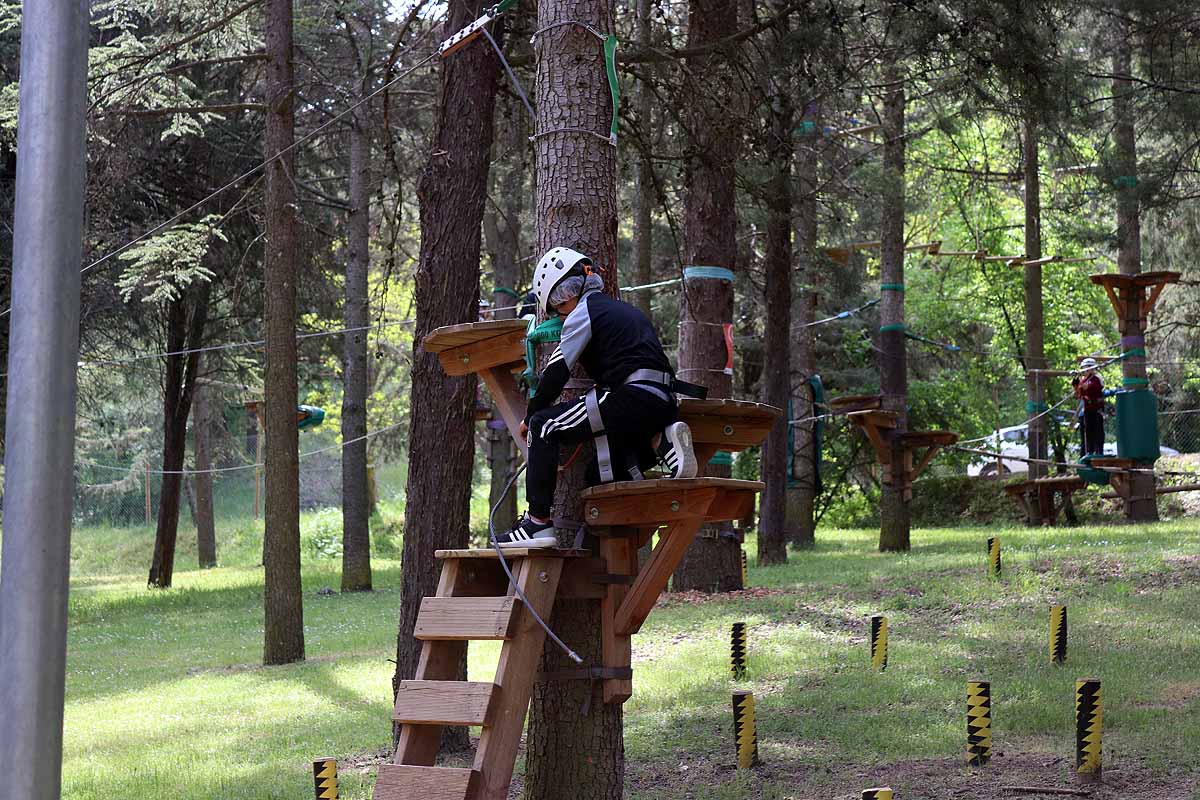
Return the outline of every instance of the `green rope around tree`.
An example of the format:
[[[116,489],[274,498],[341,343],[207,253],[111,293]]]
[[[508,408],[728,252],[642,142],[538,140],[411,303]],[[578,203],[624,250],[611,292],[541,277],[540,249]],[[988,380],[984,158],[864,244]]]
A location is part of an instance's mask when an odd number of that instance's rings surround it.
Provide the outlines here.
[[[721,451],[717,451],[709,461],[708,464],[716,466],[731,466],[733,463],[733,458],[731,452]]]
[[[905,285],[902,283],[882,283],[880,287],[881,291],[886,291],[905,292]]]
[[[1025,407],[1026,413],[1033,414],[1044,412],[1049,410],[1049,404],[1043,401],[1027,401]]]
[[[1148,378],[1134,377],[1124,377],[1122,380],[1122,385],[1126,387],[1143,386],[1148,386],[1150,382]]]
[[[892,324],[882,325],[879,329],[881,333],[892,332],[903,332],[907,329],[904,323],[894,323]]]

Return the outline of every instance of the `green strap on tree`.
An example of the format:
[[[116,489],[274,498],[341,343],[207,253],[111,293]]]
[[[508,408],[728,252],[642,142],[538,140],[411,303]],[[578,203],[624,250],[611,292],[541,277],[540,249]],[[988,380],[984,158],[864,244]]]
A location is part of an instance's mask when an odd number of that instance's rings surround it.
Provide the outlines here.
[[[721,280],[732,283],[736,279],[733,271],[727,268],[715,266],[703,266],[689,265],[683,267],[683,272],[684,280],[697,279],[714,279]]]
[[[1113,181],[1113,185],[1118,188],[1133,188],[1137,187],[1139,182],[1137,176],[1126,175],[1128,176],[1117,176]]]
[[[1135,356],[1146,357],[1147,353],[1144,347],[1135,347],[1127,350],[1120,355],[1122,359]]]
[[[1122,386],[1127,387],[1148,386],[1150,382],[1148,378],[1134,377],[1124,377],[1122,380]]]
[[[880,287],[881,291],[886,291],[905,292],[905,285],[902,283],[882,283]]]
[[[501,286],[493,288],[493,294],[504,294],[512,297],[517,300],[521,300],[522,295],[512,288]]]
[[[506,11],[515,5],[519,0],[503,0],[494,6],[494,11],[497,15]]]
[[[535,367],[536,361],[536,345],[546,343],[561,341],[561,336],[563,321],[561,317],[552,317],[528,332],[526,336],[526,368],[519,377],[519,384],[526,386],[528,390],[528,395],[531,399],[536,393],[538,378]]]
[[[1043,401],[1027,401],[1025,405],[1026,413],[1033,414],[1044,412],[1049,410],[1049,405]]]
[[[617,139],[619,103],[620,98],[615,55],[618,44],[618,39],[614,34],[608,34],[604,40],[603,47],[609,84],[612,100],[612,120],[610,132],[610,143],[616,147]]]
[[[708,462],[709,465],[720,466],[731,466],[733,463],[733,458],[731,452],[721,451],[717,451]]]
[[[891,324],[883,325],[879,328],[880,333],[895,332],[903,332],[907,329],[904,323],[895,323]]]

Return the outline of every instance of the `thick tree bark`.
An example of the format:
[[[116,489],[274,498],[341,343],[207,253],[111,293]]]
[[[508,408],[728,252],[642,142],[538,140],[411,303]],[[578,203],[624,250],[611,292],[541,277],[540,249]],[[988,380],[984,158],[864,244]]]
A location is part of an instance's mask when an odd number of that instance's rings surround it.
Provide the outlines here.
[[[1025,257],[1028,262],[1040,259],[1042,255],[1038,128],[1033,110],[1027,110],[1023,128],[1023,155],[1025,190]],[[1044,318],[1041,264],[1026,263],[1023,276],[1025,313],[1025,370],[1041,370],[1047,367],[1044,352]],[[1031,458],[1046,460],[1048,453],[1046,417],[1041,415],[1045,401],[1045,375],[1033,374],[1026,377],[1029,416],[1028,445]],[[1044,464],[1030,463],[1029,479],[1043,478],[1049,472]]]
[[[796,147],[797,192],[796,247],[803,287],[795,302],[792,371],[792,410],[794,419],[806,419],[824,411],[815,408],[813,394],[807,382],[816,371],[813,344],[813,330],[808,325],[816,316],[818,270],[816,250],[818,228],[817,201],[818,137],[800,137]],[[794,480],[787,497],[787,529],[789,542],[796,547],[812,547],[815,543],[815,515],[817,454],[815,448],[816,422],[808,421],[793,426],[792,470]],[[810,103],[802,114],[803,121],[819,125],[819,109]]]
[[[492,207],[485,215],[484,224],[485,239],[492,263],[494,288],[519,291],[522,224],[526,195],[526,178],[528,171],[528,135],[527,112],[523,104],[512,100],[501,103],[502,118],[497,127],[497,150],[510,156],[506,172],[492,171],[493,197],[498,207]],[[487,430],[489,473],[489,509],[496,507],[495,522],[497,529],[509,527],[517,517],[517,494],[515,490],[503,495],[504,487],[517,465],[516,449],[511,436],[493,405],[493,419]],[[492,297],[492,308],[506,308],[516,305],[517,299],[503,291],[495,291]],[[516,318],[516,309],[494,312],[495,319]]]
[[[643,138],[643,149],[639,150],[635,167],[636,188],[633,231],[634,269],[633,281],[635,285],[644,285],[652,282],[653,238],[653,226],[652,213],[655,201],[654,168],[651,153],[653,130],[653,97],[646,77],[637,80],[635,91],[635,106],[637,110],[637,124]],[[642,49],[649,48],[651,41],[651,24],[652,0],[637,0],[637,42]],[[647,289],[633,293],[632,301],[648,318],[653,319],[651,300],[654,294]],[[647,64],[641,68],[647,73],[653,69]]]
[[[564,245],[588,254],[603,271],[606,293],[616,296],[617,266],[616,150],[607,142],[611,105],[601,45],[587,30],[575,25],[557,25],[538,36],[535,43],[537,59],[535,164],[536,168],[536,253]],[[623,788],[624,756],[621,704],[603,705],[589,680],[541,681],[534,688],[527,737],[525,800],[620,800]],[[601,663],[599,603],[558,600],[550,624],[582,656],[586,665]],[[604,33],[612,33],[614,7],[611,0],[538,0],[538,28],[573,20],[587,24]],[[583,519],[581,498],[588,451],[560,477],[555,499],[556,514],[566,519]],[[542,669],[551,672],[579,668],[548,640],[544,651]],[[575,530],[559,531],[560,540],[572,541]],[[579,710],[590,703],[586,716]]]
[[[305,659],[299,532],[298,432],[295,417],[298,392],[296,331],[298,264],[294,170],[294,122],[293,23],[292,0],[266,0],[267,99],[265,155],[274,159],[266,168],[265,213],[266,228],[264,276],[266,308],[265,430],[264,641],[264,665],[289,663]]]
[[[442,62],[441,97],[429,157],[418,183],[421,241],[415,295],[418,316],[415,323],[409,442],[410,455],[407,485],[400,614],[393,689],[414,676],[422,644],[412,637],[422,597],[435,594],[440,568],[433,551],[467,547],[474,448],[474,415],[477,382],[475,376],[448,377],[435,356],[421,349],[422,338],[439,326],[476,321],[478,314],[481,232],[493,130],[494,111],[500,64],[486,40],[478,40]],[[472,0],[452,4],[444,30],[447,37],[481,15],[488,4]],[[466,749],[465,728],[446,728],[445,748]],[[465,657],[459,677],[465,678]]]
[[[776,55],[770,80],[771,126],[767,151],[774,172],[766,188],[768,212],[765,275],[766,334],[764,339],[763,378],[765,403],[779,408],[786,408],[791,394],[790,341],[792,314],[792,217],[791,171],[793,152],[792,138],[791,63],[787,45],[790,31],[790,18],[782,13],[773,44]],[[787,557],[786,500],[790,457],[788,419],[782,414],[763,444],[761,474],[765,486],[762,494],[758,532],[758,562],[763,565],[786,563]],[[774,2],[772,7],[778,14],[780,3]]]
[[[880,307],[880,350],[878,356],[884,409],[897,414],[897,425],[889,437],[891,479],[883,483],[880,502],[881,530],[879,547],[881,551],[907,551],[910,546],[911,514],[905,491],[907,475],[905,451],[899,436],[907,430],[907,370],[903,291],[882,291]],[[890,87],[885,99],[882,123],[883,139],[883,159],[881,231],[881,283],[902,285],[904,281],[905,165],[905,95],[899,67],[893,62],[886,71],[885,81]]]
[[[1113,56],[1113,75],[1121,76],[1113,81],[1113,134],[1117,187],[1117,220],[1118,266],[1122,275],[1135,275],[1141,272],[1140,191],[1138,184],[1138,161],[1135,124],[1136,114],[1132,100],[1133,85],[1132,80],[1131,26],[1128,21],[1117,22]],[[1122,379],[1134,379],[1142,389],[1147,376],[1144,335],[1146,327],[1136,303],[1128,303],[1126,318],[1119,321],[1122,352],[1140,347],[1144,354],[1135,354],[1122,359]],[[1125,503],[1126,518],[1132,521],[1154,521],[1158,519],[1156,478],[1153,473],[1138,472],[1128,475],[1131,499]]]
[[[684,217],[684,255],[686,265],[736,269],[737,257],[737,229],[735,171],[740,133],[733,109],[738,108],[732,63],[737,51],[718,50],[688,59],[688,67],[695,79],[686,112],[693,153],[687,165]],[[733,284],[713,277],[693,277],[684,282],[681,295],[678,367],[681,379],[708,386],[710,399],[731,397],[733,376],[725,371],[727,352],[722,326],[733,321]],[[704,526],[673,575],[674,590],[729,591],[741,588],[740,544],[738,535],[726,524]],[[736,33],[739,25],[736,6],[716,0],[689,0],[687,47],[701,47]],[[728,478],[730,471],[727,466],[701,465],[703,475]]]
[[[148,585],[158,588],[169,588],[172,583],[184,465],[187,424],[196,383],[200,354],[167,355],[163,389],[163,472],[160,492],[155,543]],[[197,348],[200,344],[207,318],[210,284],[205,282],[183,296],[169,303],[167,317],[167,350],[173,353]]]
[[[193,402],[193,444],[195,471],[194,479],[195,499],[194,521],[196,526],[198,559],[200,569],[217,566],[217,554],[213,500],[213,478],[210,451],[210,438],[212,427],[212,410],[210,400],[210,388],[202,377],[196,387]]]
[[[349,208],[347,219],[348,250],[345,277],[344,326],[352,331],[345,335],[343,361],[343,394],[341,432],[344,445],[342,452],[342,494],[343,547],[341,592],[368,591],[372,589],[369,524],[370,506],[367,466],[367,449],[368,346],[369,302],[368,291],[370,190],[370,134],[366,112],[353,114],[349,130],[350,143]]]

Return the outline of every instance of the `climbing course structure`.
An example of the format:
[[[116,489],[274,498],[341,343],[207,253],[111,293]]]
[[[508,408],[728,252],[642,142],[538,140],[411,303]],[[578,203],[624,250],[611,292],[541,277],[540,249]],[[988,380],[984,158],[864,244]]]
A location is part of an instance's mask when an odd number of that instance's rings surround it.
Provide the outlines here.
[[[585,680],[593,683],[598,701],[621,704],[632,695],[631,637],[639,631],[686,550],[704,523],[739,520],[751,510],[762,483],[724,478],[697,478],[684,480],[660,479],[602,484],[582,493],[586,533],[599,540],[598,555],[579,549],[504,550],[504,558],[512,562],[510,581],[506,564],[495,549],[437,551],[443,567],[436,595],[423,599],[413,634],[423,645],[415,677],[399,684],[393,719],[402,725],[399,743],[391,763],[380,765],[374,799],[428,798],[442,800],[503,800],[507,797],[530,698],[537,680]],[[516,379],[526,369],[525,322],[509,320],[448,326],[432,331],[422,346],[437,354],[447,374],[480,374],[511,432],[518,431],[527,403]],[[780,410],[758,404],[728,400],[683,401],[680,414],[690,427],[698,460],[705,460],[718,450],[736,451],[762,443]],[[538,671],[548,630],[538,621],[551,618],[556,600],[591,600],[600,604],[602,625],[602,664],[585,664],[572,672],[544,674]],[[434,767],[444,725],[479,726],[482,731],[472,768]],[[454,680],[468,641],[497,640],[502,642],[495,679],[487,683]],[[639,565],[638,550],[658,534],[647,562]]]

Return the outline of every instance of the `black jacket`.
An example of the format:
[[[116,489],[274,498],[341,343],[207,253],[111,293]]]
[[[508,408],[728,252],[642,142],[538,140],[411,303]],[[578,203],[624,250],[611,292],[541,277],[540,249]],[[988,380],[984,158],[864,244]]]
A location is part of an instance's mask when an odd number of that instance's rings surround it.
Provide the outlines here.
[[[636,370],[645,369],[672,372],[672,367],[650,322],[642,312],[631,305],[594,290],[584,294],[577,306],[564,320],[560,344],[554,352],[540,378],[535,396],[530,400],[526,419],[555,402],[565,386],[575,365],[581,364],[592,380],[602,387],[617,388]],[[663,390],[650,389],[665,399],[670,399]]]

